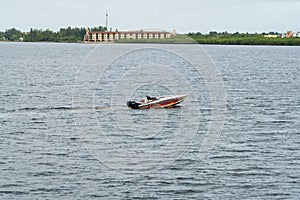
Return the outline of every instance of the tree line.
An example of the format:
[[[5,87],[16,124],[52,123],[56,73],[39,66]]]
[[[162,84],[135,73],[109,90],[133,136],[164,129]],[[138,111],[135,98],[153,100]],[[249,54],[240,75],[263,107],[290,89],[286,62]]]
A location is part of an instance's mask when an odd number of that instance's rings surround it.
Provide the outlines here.
[[[83,38],[86,32],[86,28],[76,28],[69,27],[65,28],[60,28],[60,30],[56,32],[49,29],[44,30],[40,29],[33,29],[31,28],[29,32],[23,32],[14,28],[8,29],[4,32],[0,32],[0,40],[11,41],[37,42],[79,42],[83,41]],[[93,27],[89,29],[92,31],[106,31],[105,27],[100,26],[98,27]]]

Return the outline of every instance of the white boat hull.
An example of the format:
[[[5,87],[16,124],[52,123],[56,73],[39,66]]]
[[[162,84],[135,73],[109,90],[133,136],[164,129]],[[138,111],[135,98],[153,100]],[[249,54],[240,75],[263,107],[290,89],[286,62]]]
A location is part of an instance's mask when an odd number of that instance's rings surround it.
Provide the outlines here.
[[[141,100],[137,102],[133,101],[129,101],[127,102],[127,106],[133,109],[141,109],[160,108],[165,108],[172,107],[184,101],[187,96],[185,95],[174,95],[176,96],[171,96],[155,98],[151,98],[150,100],[144,99],[146,100]]]

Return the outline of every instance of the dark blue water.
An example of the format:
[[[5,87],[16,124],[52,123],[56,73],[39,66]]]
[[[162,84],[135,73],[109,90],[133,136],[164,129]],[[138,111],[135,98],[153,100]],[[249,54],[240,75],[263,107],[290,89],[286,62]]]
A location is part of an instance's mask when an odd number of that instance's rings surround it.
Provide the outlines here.
[[[91,51],[97,47],[93,45],[75,44],[21,43],[0,43],[0,181],[0,199],[150,199],[298,199],[300,195],[300,53],[300,47],[220,46],[204,46],[219,70],[224,82],[226,97],[226,117],[223,130],[214,148],[204,160],[198,156],[203,136],[209,125],[211,110],[207,96],[208,92],[202,79],[194,75],[193,68],[187,71],[177,68],[190,82],[199,83],[194,92],[199,92],[198,101],[201,112],[199,128],[195,137],[182,154],[178,155],[174,161],[160,168],[144,173],[128,173],[115,169],[97,158],[86,146],[79,132],[80,128],[74,118],[77,112],[85,112],[84,108],[73,108],[72,104],[74,84],[80,68]],[[112,105],[107,97],[114,88],[109,81],[105,83],[105,76],[96,89],[96,116],[100,126],[104,128],[106,136],[123,148],[133,150],[137,153],[150,149],[154,151],[170,143],[176,129],[180,127],[179,120],[188,121],[188,118],[181,115],[192,101],[183,102],[181,107],[175,109],[148,111],[137,111],[127,110],[122,104]],[[114,119],[116,111],[128,112],[139,128],[139,123],[148,123],[157,116],[165,115],[163,127],[157,127],[166,131],[155,135],[147,134],[137,139],[137,135],[119,135],[114,130],[118,125]],[[178,62],[169,55],[150,50],[145,52],[144,59],[149,55],[149,59],[163,59],[171,66],[189,66],[183,59]],[[131,96],[135,98],[149,90],[156,95],[172,91],[172,85],[168,87],[146,84]],[[137,61],[118,59],[105,73],[112,80],[120,78],[118,72],[112,70],[119,64],[133,63]],[[131,45],[114,45],[115,50],[131,48]],[[188,51],[187,46],[178,45],[178,49],[184,47]],[[159,116],[155,124],[160,124]],[[161,76],[170,77],[169,73]],[[131,127],[118,126],[124,129]]]

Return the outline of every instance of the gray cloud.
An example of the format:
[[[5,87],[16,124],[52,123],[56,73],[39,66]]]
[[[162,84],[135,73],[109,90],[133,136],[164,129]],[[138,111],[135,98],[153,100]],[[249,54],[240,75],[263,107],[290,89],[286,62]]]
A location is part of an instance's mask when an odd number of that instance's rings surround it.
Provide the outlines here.
[[[298,0],[229,0],[225,1],[217,0],[187,0],[183,1],[165,0],[164,1],[158,0],[145,1],[139,0],[124,1],[114,0],[105,1],[93,0],[88,1],[82,0],[27,0],[26,2],[19,0],[10,0],[1,3],[0,12],[0,30],[13,27],[26,31],[31,28],[39,28],[57,30],[61,27],[71,26],[88,27],[101,25],[105,25],[105,12],[109,11],[109,27],[116,28],[120,30],[127,30],[145,28],[160,28],[170,30],[174,28],[181,32],[198,31],[203,32],[207,32],[211,30],[235,32],[235,31],[246,32],[279,31],[294,30],[298,29],[298,13],[300,9],[300,5]]]

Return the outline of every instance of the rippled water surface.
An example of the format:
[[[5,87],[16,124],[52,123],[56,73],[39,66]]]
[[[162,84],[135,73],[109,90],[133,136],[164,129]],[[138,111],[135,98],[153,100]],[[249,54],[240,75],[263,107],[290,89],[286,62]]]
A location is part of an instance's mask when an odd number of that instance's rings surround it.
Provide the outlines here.
[[[188,125],[189,117],[181,114],[194,104],[200,107],[199,127],[193,139],[173,161],[164,165],[168,159],[163,157],[155,164],[163,167],[151,171],[135,173],[131,171],[120,171],[99,160],[85,144],[74,118],[78,112],[84,113],[89,108],[74,108],[72,104],[74,84],[81,65],[88,62],[85,58],[98,46],[81,44],[13,43],[0,43],[0,178],[0,199],[162,199],[299,199],[300,193],[300,47],[238,46],[203,46],[219,70],[224,82],[226,97],[226,117],[223,130],[213,150],[204,158],[198,154],[210,121],[212,112],[211,101],[205,80],[200,76],[196,76],[193,67],[185,60],[155,49],[159,49],[161,45],[139,45],[140,49],[147,48],[139,54],[133,54],[115,60],[102,76],[95,89],[95,116],[106,137],[112,142],[134,155],[143,152],[152,151],[157,152],[172,141],[175,132],[183,123]],[[155,62],[160,59],[164,65],[169,66],[191,83],[197,102],[191,98],[175,109],[145,111],[141,110],[128,110],[124,105],[127,99],[122,99],[114,84],[127,73],[128,67],[144,61]],[[130,95],[134,98],[138,98],[150,92],[155,95],[173,92],[178,85],[176,81],[166,87],[155,79],[155,74],[152,74],[154,82],[147,82]],[[159,133],[146,132],[141,135],[136,135],[135,129],[152,122]],[[135,45],[101,45],[101,51],[128,49]],[[128,120],[121,117],[123,112],[128,114],[136,127],[126,126]],[[171,71],[162,70],[158,72],[168,80]],[[184,48],[188,53],[190,45],[179,45],[175,48]],[[137,72],[143,74],[151,73],[147,70]],[[126,134],[121,134],[115,129],[122,129]],[[111,102],[111,95],[119,101]],[[102,148],[103,153],[112,149]],[[117,159],[111,156],[112,161]]]

